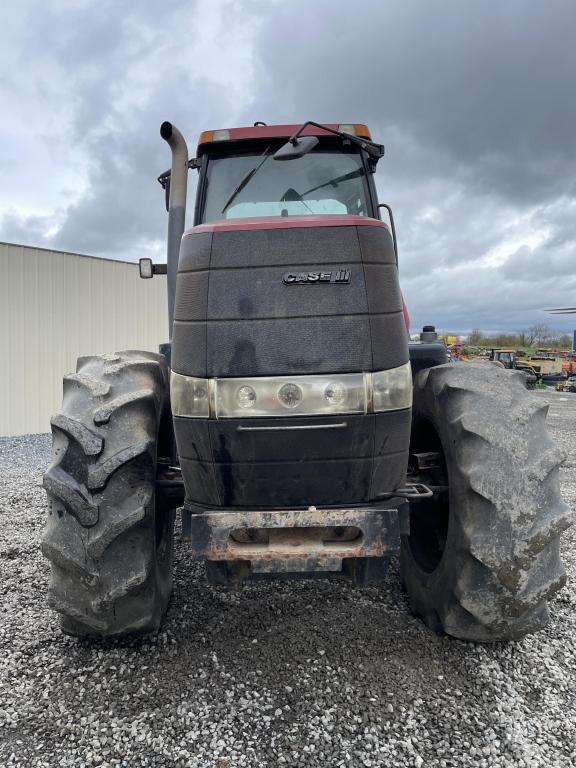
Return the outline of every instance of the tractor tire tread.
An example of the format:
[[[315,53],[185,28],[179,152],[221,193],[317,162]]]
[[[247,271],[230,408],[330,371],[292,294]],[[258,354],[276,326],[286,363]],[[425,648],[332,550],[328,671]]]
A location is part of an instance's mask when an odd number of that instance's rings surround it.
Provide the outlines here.
[[[424,577],[415,565],[406,536],[403,541],[401,573],[414,609],[433,629],[438,622],[425,617],[435,613],[446,633],[468,640],[491,641],[515,639],[541,628],[549,618],[546,603],[566,581],[559,551],[559,534],[573,523],[573,514],[560,495],[558,470],[565,456],[552,442],[545,425],[547,409],[528,392],[519,376],[495,366],[467,363],[459,365],[448,364],[422,372],[415,379],[415,414],[433,420],[439,432],[444,429],[455,447],[449,473],[457,486],[458,512],[452,513],[446,551],[434,577]]]
[[[86,455],[96,456],[101,453],[103,446],[103,441],[102,437],[76,419],[70,418],[61,414],[56,414],[51,420],[51,426],[59,429],[72,439],[76,440]]]
[[[97,425],[107,424],[114,413],[120,409],[142,400],[150,399],[154,397],[154,392],[152,388],[147,388],[127,393],[116,398],[97,408],[94,413],[93,421]]]
[[[155,522],[155,453],[160,421],[166,407],[168,374],[163,356],[152,353],[128,351],[111,355],[95,355],[79,359],[76,373],[66,377],[62,409],[53,419],[53,461],[43,478],[49,501],[49,513],[41,549],[52,565],[49,603],[61,616],[61,626],[64,632],[75,636],[106,637],[157,631],[167,606],[171,587],[173,516],[161,528],[161,549],[157,546]],[[108,376],[109,366],[121,366],[112,377]],[[107,417],[98,423],[97,415]]]

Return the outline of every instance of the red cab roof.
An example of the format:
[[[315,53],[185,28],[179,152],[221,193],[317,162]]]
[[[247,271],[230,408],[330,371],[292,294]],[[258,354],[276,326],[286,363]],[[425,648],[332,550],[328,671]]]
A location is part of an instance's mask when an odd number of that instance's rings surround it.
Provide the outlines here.
[[[256,139],[279,138],[288,138],[298,131],[302,123],[298,124],[274,125],[262,125],[205,131],[201,133],[198,144],[199,149],[211,143],[220,142]],[[370,132],[367,126],[363,124],[327,124],[327,127],[369,139],[371,138]],[[330,136],[330,131],[310,125],[301,133],[305,136]]]

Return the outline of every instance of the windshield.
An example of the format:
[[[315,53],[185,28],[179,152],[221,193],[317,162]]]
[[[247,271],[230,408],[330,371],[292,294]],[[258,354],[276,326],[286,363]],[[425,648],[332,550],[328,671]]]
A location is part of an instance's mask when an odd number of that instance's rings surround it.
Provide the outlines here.
[[[301,158],[282,162],[275,161],[271,156],[275,150],[270,149],[263,154],[239,154],[220,158],[212,157],[208,162],[206,178],[206,192],[201,222],[252,217],[297,216],[316,214],[348,214],[370,216],[368,190],[361,155],[357,150],[315,150]]]

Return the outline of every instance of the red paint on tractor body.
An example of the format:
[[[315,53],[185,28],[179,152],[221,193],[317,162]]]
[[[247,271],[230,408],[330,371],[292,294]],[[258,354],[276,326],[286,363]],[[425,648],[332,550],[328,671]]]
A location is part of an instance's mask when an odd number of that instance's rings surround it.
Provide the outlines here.
[[[405,323],[407,332],[410,333],[410,317],[408,309],[403,296],[402,294],[402,310]]]
[[[268,229],[278,229],[347,226],[375,226],[389,229],[385,223],[379,220],[362,216],[346,215],[307,215],[309,216],[265,217],[255,217],[239,219],[223,220],[201,224],[187,230],[184,234],[215,232],[259,230]]]
[[[302,124],[287,124],[283,125],[253,126],[224,129],[229,132],[229,138],[221,140],[202,141],[202,136],[214,133],[214,131],[207,131],[202,134],[198,145],[199,149],[204,148],[213,143],[218,143],[222,141],[235,141],[255,139],[266,139],[289,138],[297,132]],[[302,136],[334,136],[329,131],[309,124],[301,133]],[[362,124],[363,132],[357,134],[365,138],[369,138],[370,134],[368,128]],[[339,124],[326,124],[326,126],[335,130],[339,130]],[[361,124],[356,124],[359,129]]]

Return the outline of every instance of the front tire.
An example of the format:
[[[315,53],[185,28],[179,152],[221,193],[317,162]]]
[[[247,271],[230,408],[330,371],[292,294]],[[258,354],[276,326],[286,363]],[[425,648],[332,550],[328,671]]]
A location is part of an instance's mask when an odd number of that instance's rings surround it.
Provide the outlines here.
[[[549,618],[547,600],[565,583],[565,574],[559,555],[559,534],[573,522],[570,510],[560,497],[558,469],[564,457],[550,438],[545,423],[548,406],[535,399],[524,387],[524,374],[473,363],[444,365],[418,373],[415,381],[411,453],[438,455],[434,478],[421,478],[438,485],[439,491],[432,501],[411,505],[410,535],[402,536],[401,576],[413,610],[433,629],[463,639],[483,642],[517,639],[542,628]]]
[[[53,461],[43,479],[48,498],[48,516],[41,549],[51,563],[49,605],[60,614],[62,630],[69,635],[108,637],[152,632],[158,630],[171,593],[173,550],[173,511],[158,508],[155,490],[156,469],[162,422],[169,417],[167,365],[163,357],[154,353],[129,351],[111,355],[101,355],[78,359],[77,373],[64,377],[64,396],[62,410],[52,419]]]

